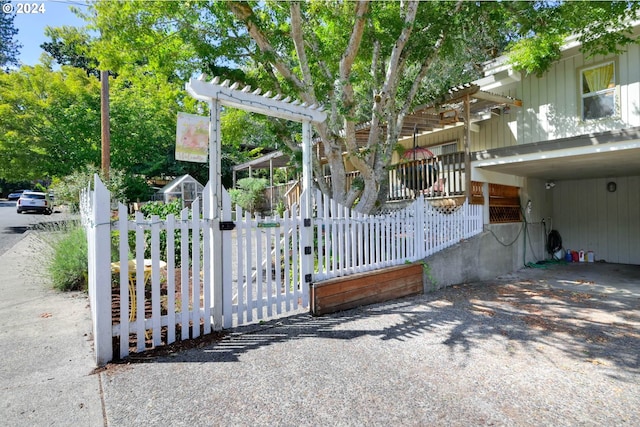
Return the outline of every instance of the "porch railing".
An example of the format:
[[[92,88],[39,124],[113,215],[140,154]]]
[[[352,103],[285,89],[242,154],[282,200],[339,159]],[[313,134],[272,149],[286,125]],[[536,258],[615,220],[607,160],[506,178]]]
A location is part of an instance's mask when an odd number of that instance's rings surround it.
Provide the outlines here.
[[[411,160],[396,164],[389,167],[389,200],[396,200],[413,199],[422,194],[427,198],[447,197],[465,194],[464,184],[465,180],[464,173],[464,152],[455,152],[441,155],[434,158]]]
[[[388,167],[389,181],[388,201],[412,200],[421,195],[428,199],[435,199],[465,195],[465,177],[464,152],[455,152],[440,155],[434,158],[426,159],[407,160]],[[286,192],[283,198],[289,207],[299,202],[300,186],[288,182]],[[360,174],[359,170],[346,173],[346,187],[350,188]],[[327,174],[324,178],[328,185],[331,185],[331,176]]]

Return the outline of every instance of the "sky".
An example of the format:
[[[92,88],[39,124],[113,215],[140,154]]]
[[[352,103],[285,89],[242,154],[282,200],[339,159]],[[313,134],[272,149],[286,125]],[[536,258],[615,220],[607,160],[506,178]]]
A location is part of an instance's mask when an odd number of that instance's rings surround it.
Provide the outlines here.
[[[15,14],[14,25],[18,30],[17,39],[22,46],[20,49],[19,61],[26,65],[34,65],[40,62],[39,60],[40,56],[44,51],[39,46],[50,39],[45,37],[44,32],[46,26],[56,27],[65,25],[72,26],[84,26],[85,22],[73,14],[69,8],[74,5],[82,9],[86,6],[86,2],[79,0],[67,0],[29,1],[20,1],[10,0],[15,11],[18,3],[44,5],[44,13],[19,14]]]

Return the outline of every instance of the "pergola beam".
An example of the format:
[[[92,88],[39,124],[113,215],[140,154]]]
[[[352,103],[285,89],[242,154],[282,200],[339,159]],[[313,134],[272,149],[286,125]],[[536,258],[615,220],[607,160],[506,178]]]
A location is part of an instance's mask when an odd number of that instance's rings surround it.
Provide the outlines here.
[[[249,93],[250,87],[246,86],[243,90],[236,89],[235,84],[230,87],[228,81],[218,84],[220,79],[216,78],[210,82],[205,82],[203,77],[196,79],[191,79],[186,85],[187,92],[195,98],[207,102],[211,99],[216,99],[221,105],[297,122],[323,123],[326,119],[326,114],[321,106],[315,105],[309,106],[298,101],[289,102],[289,98],[282,100],[280,94],[272,97],[270,92],[260,96],[260,89]]]
[[[491,102],[498,104],[504,104],[518,107],[522,107],[522,102],[521,100],[503,96],[483,91],[479,91],[473,95],[474,98]]]

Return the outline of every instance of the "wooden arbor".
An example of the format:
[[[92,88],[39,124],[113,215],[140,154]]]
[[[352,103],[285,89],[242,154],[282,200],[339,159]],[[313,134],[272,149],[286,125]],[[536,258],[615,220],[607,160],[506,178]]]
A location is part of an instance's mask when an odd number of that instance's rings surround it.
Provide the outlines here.
[[[252,92],[249,86],[240,87],[238,83],[230,84],[229,79],[221,83],[218,76],[208,83],[203,75],[196,79],[191,79],[186,85],[187,92],[194,98],[208,103],[210,108],[209,139],[209,182],[208,186],[210,205],[204,207],[205,219],[209,221],[210,227],[205,232],[211,233],[212,248],[208,251],[213,272],[209,276],[210,281],[207,285],[213,290],[213,312],[214,328],[222,330],[222,266],[214,258],[223,246],[221,224],[222,199],[223,189],[221,183],[221,129],[220,122],[222,106],[229,107],[302,123],[303,190],[300,215],[311,222],[311,187],[312,180],[311,157],[311,127],[313,123],[323,123],[327,118],[322,106],[306,104],[288,97],[283,99],[278,93],[274,97],[270,91],[261,96],[261,90],[257,89]],[[303,275],[311,275],[313,267],[313,254],[305,254],[301,265]],[[304,246],[313,247],[312,227],[305,227],[301,237],[305,241]]]

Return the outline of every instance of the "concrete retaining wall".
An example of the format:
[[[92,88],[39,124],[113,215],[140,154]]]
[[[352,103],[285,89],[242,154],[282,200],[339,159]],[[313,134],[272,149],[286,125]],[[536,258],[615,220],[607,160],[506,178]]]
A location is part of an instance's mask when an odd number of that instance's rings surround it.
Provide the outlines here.
[[[522,223],[486,225],[485,230],[480,234],[437,253],[423,260],[426,265],[425,292],[452,285],[477,281],[488,280],[520,269],[528,262],[535,262],[546,258],[546,252],[544,248],[544,229],[542,224],[527,224],[526,231],[526,252],[525,248],[525,229]]]

